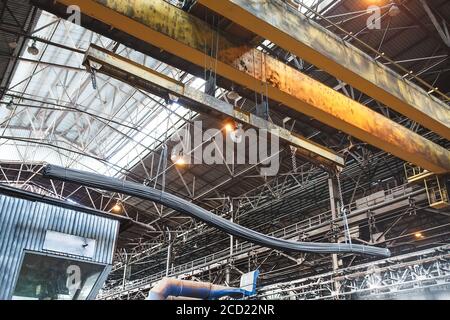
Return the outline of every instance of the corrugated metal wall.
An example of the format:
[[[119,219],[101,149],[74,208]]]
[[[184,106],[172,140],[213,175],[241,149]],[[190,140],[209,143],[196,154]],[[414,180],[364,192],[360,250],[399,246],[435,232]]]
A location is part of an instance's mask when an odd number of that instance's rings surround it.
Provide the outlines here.
[[[7,196],[0,194],[0,300],[9,298],[13,288],[15,280],[19,271],[22,256],[24,250],[43,252],[43,247],[46,231],[50,230],[96,240],[96,245],[94,258],[85,260],[108,265],[112,264],[113,256],[119,224],[117,220],[64,208],[49,204]]]

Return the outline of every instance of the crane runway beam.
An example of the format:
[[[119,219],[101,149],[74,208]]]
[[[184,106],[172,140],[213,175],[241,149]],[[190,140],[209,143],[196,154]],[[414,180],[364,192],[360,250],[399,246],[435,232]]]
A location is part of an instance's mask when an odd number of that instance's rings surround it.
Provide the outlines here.
[[[297,56],[302,58],[404,115],[446,138],[450,140],[450,108],[443,102],[429,94],[424,90],[388,68],[370,56],[308,18],[280,0],[255,0],[251,1],[243,0],[226,0],[222,1],[210,0],[198,0],[198,3],[218,13],[226,18],[264,38],[269,40]]]
[[[298,148],[298,153],[314,162],[319,163],[331,168],[344,166],[344,159],[333,151],[309,140],[294,134],[289,131],[253,114],[247,113],[237,109],[232,105],[177,81],[151,69],[92,44],[87,51],[85,57],[85,65],[88,69],[97,66],[97,71],[144,90],[162,97],[166,97],[169,93],[183,100],[183,105],[190,108],[195,111],[206,110],[215,112],[223,116],[232,118],[241,123],[260,129],[266,130],[270,133],[277,136],[282,140]]]

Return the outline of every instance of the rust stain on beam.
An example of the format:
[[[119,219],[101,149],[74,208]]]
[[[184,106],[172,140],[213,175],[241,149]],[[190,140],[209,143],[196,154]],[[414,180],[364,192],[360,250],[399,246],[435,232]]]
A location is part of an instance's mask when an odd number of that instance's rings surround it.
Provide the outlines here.
[[[121,81],[140,88],[151,93],[164,97],[169,93],[175,95],[183,101],[188,101],[184,105],[191,108],[195,111],[199,111],[198,108],[211,110],[224,116],[232,118],[238,122],[260,129],[266,130],[272,134],[278,136],[281,140],[298,148],[298,153],[313,162],[321,164],[330,168],[343,167],[345,163],[343,158],[330,149],[327,148],[292,133],[288,130],[278,126],[266,120],[251,114],[235,109],[233,105],[185,85],[154,70],[106,50],[95,45],[91,45],[86,53],[84,65],[89,69],[94,68],[100,72],[117,79]]]
[[[249,30],[277,44],[286,50],[304,59],[356,88],[429,129],[450,140],[450,109],[445,103],[434,97],[415,84],[409,81],[377,61],[351,44],[342,40],[337,36],[298,12],[293,8],[278,0],[221,0],[198,0],[199,3],[205,6]]]
[[[161,0],[146,1],[142,0],[56,0],[63,5],[78,5],[84,14],[111,26],[145,42],[156,46],[191,63],[213,70],[219,75],[249,89],[267,94],[269,98],[299,112],[310,116],[320,121],[401,158],[436,173],[450,172],[450,152],[443,148],[332,89],[271,57],[243,44],[235,44],[223,35],[213,31],[208,24],[177,8]],[[212,45],[217,45],[219,50],[215,54]]]

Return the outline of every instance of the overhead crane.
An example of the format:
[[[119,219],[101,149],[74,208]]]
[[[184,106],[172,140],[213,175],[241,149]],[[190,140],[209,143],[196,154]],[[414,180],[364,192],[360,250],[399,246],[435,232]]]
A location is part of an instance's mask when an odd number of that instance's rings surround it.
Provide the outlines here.
[[[267,130],[271,134],[278,136],[281,140],[295,147],[298,154],[317,164],[323,165],[332,170],[338,170],[343,167],[345,163],[343,158],[332,150],[322,146],[289,131],[253,114],[244,112],[226,102],[205,93],[199,91],[191,87],[164,75],[154,70],[95,45],[91,45],[87,51],[85,57],[84,65],[89,69],[95,68],[96,72],[102,73],[161,97],[173,96],[186,107],[196,111],[203,111],[207,113],[213,113],[227,118],[231,118],[240,123],[259,129]]]
[[[162,0],[147,1],[143,0],[126,1],[122,0],[32,0],[36,5],[63,17],[67,16],[65,9],[71,5],[78,5],[85,18],[90,18],[89,23],[84,22],[86,27],[102,31],[105,36],[118,39],[124,36],[129,36],[125,44],[159,58],[175,57],[176,68],[182,66],[181,61],[205,69],[212,70],[219,76],[254,92],[264,92],[270,99],[286,107],[306,115],[403,159],[438,174],[450,172],[450,151],[430,141],[325,85],[248,45],[236,42],[214,29],[206,22]]]
[[[251,1],[243,0],[198,0],[197,2],[258,35],[267,39],[318,67],[355,88],[395,110],[445,138],[450,140],[450,107],[440,100],[430,94],[437,88],[430,88],[430,93],[404,78],[410,75],[408,70],[404,70],[405,74],[401,75],[393,71],[381,63],[384,54],[374,52],[375,59],[348,42],[344,41],[335,34],[298,12],[294,7],[299,5],[291,0],[292,5],[288,5],[285,1],[275,0],[255,0]]]

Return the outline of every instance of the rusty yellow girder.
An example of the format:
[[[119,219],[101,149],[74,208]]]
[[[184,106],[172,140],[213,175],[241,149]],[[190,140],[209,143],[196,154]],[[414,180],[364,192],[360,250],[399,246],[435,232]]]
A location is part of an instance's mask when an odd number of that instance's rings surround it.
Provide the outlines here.
[[[99,72],[107,75],[161,97],[165,97],[169,94],[177,97],[182,102],[183,106],[199,111],[204,109],[226,117],[232,118],[238,122],[255,128],[267,130],[270,134],[275,135],[285,142],[297,148],[297,153],[313,162],[324,165],[331,169],[341,169],[345,164],[344,159],[332,150],[306,139],[253,114],[246,113],[230,104],[193,88],[166,76],[154,70],[92,44],[86,53],[84,65],[89,69],[95,68]]]
[[[304,59],[356,88],[427,128],[450,140],[450,108],[444,103],[413,83],[406,80],[351,44],[343,41],[336,35],[297,12],[294,8],[279,0],[220,0],[198,0],[198,2],[225,17],[251,31],[277,44],[286,50]]]
[[[67,6],[78,5],[81,9],[82,13],[145,42],[160,48],[191,63],[213,70],[219,75],[249,89],[267,94],[270,99],[277,101],[292,109],[315,118],[320,121],[401,158],[436,173],[450,172],[450,152],[443,148],[332,89],[277,60],[244,44],[235,44],[222,34],[218,34],[205,22],[162,0],[55,0]]]

